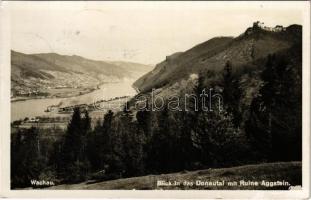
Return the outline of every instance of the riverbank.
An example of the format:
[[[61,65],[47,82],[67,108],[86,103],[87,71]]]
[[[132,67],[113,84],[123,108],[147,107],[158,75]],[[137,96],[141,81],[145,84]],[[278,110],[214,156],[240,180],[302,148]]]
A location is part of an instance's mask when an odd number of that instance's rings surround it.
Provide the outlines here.
[[[44,112],[49,106],[54,105],[60,105],[63,107],[81,104],[88,104],[97,102],[100,100],[108,100],[112,98],[126,96],[135,96],[136,92],[132,86],[132,81],[123,81],[125,82],[111,83],[105,83],[99,86],[99,88],[87,93],[71,97],[59,98],[45,98],[27,99],[11,102],[11,122],[18,120],[22,120],[26,117],[30,118],[31,117],[43,116],[50,117],[55,116],[50,112]]]
[[[96,87],[98,88],[84,88],[84,90],[74,91],[67,91],[63,93],[57,93],[52,95],[42,96],[38,96],[24,97],[20,96],[12,98],[11,97],[11,102],[25,101],[29,100],[40,99],[47,99],[52,98],[50,99],[60,98],[64,98],[79,97],[79,96],[87,94],[92,92],[96,90],[99,90],[102,85],[105,85],[103,84],[98,86]],[[76,88],[72,88],[70,89],[74,89]]]

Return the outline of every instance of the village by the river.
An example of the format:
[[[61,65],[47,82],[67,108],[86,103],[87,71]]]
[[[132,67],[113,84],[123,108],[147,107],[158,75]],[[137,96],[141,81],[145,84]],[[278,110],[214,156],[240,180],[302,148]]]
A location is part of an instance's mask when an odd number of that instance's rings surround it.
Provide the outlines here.
[[[107,110],[119,110],[129,98],[136,94],[135,90],[132,86],[133,80],[126,80],[116,83],[106,83],[98,87],[100,88],[89,93],[73,97],[65,98],[52,98],[30,99],[28,100],[11,102],[11,122],[20,128],[28,128],[32,126],[36,126],[42,128],[52,128],[50,127],[66,128],[68,122],[75,107],[78,107],[83,110],[88,110],[90,115],[93,119],[94,122],[102,118],[104,114]]]

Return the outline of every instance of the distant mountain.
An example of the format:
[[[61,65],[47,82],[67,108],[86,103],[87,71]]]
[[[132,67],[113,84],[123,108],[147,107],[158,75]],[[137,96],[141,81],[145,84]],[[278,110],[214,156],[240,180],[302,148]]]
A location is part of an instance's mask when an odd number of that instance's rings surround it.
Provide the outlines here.
[[[125,71],[129,72],[137,77],[139,77],[145,74],[146,73],[146,69],[148,69],[148,72],[152,70],[152,66],[143,64],[131,62],[119,61],[111,61],[113,62],[108,62],[114,65],[118,66],[124,70]]]
[[[151,70],[151,66],[136,63],[120,62],[109,62],[92,60],[84,58],[80,56],[72,55],[74,56],[60,55],[55,53],[33,54],[25,54],[14,51],[11,51],[11,72],[12,94],[16,96],[21,95],[28,95],[34,93],[49,93],[48,89],[65,88],[86,88],[95,87],[100,84],[106,82],[118,82],[127,79],[136,79],[140,76]]]
[[[12,68],[24,71],[24,77],[32,76],[35,77],[48,78],[52,78],[41,72],[45,70],[50,71],[57,71],[69,73],[69,72],[78,73],[82,73],[91,74],[95,76],[100,76],[100,75],[117,77],[118,78],[126,78],[134,76],[132,73],[142,73],[146,72],[152,68],[150,66],[137,63],[123,62],[124,61],[117,62],[113,62],[97,61],[84,58],[80,56],[73,55],[73,56],[60,55],[55,53],[35,54],[25,54],[13,51],[12,52],[11,59]]]
[[[182,79],[186,79],[191,74],[209,70],[216,72],[222,70],[226,62],[229,61],[232,63],[236,70],[248,63],[253,63],[260,59],[265,58],[268,54],[275,53],[288,49],[297,43],[301,42],[302,27],[299,25],[292,25],[286,28],[268,30],[258,27],[254,23],[254,27],[250,27],[246,31],[236,38],[230,37],[216,37],[194,47],[184,52],[179,52],[167,57],[164,61],[156,65],[156,67],[151,71],[137,80],[133,85],[141,91],[149,91],[153,88],[160,88],[166,85],[170,85]]]

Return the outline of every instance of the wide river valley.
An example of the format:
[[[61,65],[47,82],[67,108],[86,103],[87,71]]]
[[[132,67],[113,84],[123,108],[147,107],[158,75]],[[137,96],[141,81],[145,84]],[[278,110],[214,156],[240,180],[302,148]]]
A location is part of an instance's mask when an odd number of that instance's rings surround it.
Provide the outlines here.
[[[131,80],[115,83],[108,83],[101,86],[100,89],[94,91],[90,93],[74,97],[66,98],[57,98],[35,99],[30,99],[30,100],[11,102],[11,122],[16,120],[23,119],[26,117],[47,116],[54,114],[52,113],[45,112],[48,106],[55,105],[67,106],[68,105],[82,104],[84,103],[89,104],[99,100],[106,100],[117,97],[128,96],[132,96],[136,94],[135,90],[132,86],[133,81]]]

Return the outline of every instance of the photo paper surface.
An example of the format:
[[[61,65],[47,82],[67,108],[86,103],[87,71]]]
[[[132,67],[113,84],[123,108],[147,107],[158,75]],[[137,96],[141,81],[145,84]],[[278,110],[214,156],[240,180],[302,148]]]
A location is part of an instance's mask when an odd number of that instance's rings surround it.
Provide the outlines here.
[[[306,1],[296,2],[150,2],[70,1],[2,1],[1,6],[0,52],[1,66],[1,186],[1,195],[5,197],[86,197],[91,194],[99,197],[192,198],[282,198],[305,198],[309,196],[310,71],[310,3]]]

